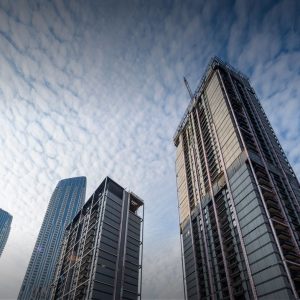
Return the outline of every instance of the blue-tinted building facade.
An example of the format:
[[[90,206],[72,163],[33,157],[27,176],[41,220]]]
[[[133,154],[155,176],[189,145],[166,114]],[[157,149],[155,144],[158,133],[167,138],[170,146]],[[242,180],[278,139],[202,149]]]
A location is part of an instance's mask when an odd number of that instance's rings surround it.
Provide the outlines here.
[[[12,219],[12,216],[7,212],[0,208],[0,258],[2,254],[8,238],[10,231]]]
[[[49,296],[58,258],[60,254],[63,237],[65,229],[83,205],[85,200],[86,184],[86,177],[76,177],[62,180],[58,183],[53,193],[51,198],[31,257],[19,294],[18,299],[49,299]]]
[[[216,58],[211,61],[203,78],[193,97],[173,140],[177,149],[176,166],[182,248],[182,254],[186,299],[258,299],[262,300],[285,299],[299,299],[300,295],[300,186],[296,176],[286,157],[282,148],[253,89],[245,76],[220,60]]]

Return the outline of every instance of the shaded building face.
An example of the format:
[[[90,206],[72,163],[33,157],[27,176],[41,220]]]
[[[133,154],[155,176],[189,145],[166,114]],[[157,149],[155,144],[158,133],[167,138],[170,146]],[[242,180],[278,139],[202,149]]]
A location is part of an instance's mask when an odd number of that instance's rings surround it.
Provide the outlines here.
[[[215,57],[210,64],[179,126],[174,138],[174,143],[177,148],[176,167],[183,263],[186,298],[191,299],[293,299],[300,296],[300,192],[299,183],[247,78]]]
[[[86,177],[77,177],[62,180],[58,183],[52,195],[31,257],[19,294],[18,299],[49,299],[51,289],[51,285],[54,279],[55,270],[61,249],[64,231],[67,226],[79,210],[83,205],[85,200],[86,182]]]
[[[99,299],[103,300],[110,299],[139,299],[141,291],[142,247],[143,207],[143,201],[133,193],[127,191],[107,177],[101,184],[67,228],[64,239],[62,252],[59,262],[53,287],[52,299]]]
[[[8,239],[8,238],[10,231],[12,219],[12,216],[7,212],[1,209],[0,210],[0,258],[4,250],[4,248]]]

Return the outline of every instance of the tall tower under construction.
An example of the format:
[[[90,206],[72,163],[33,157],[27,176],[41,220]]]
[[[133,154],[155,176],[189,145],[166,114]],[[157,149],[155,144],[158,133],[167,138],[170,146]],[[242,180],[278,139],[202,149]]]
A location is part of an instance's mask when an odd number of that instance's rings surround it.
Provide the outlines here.
[[[248,78],[216,57],[210,63],[201,81],[192,98],[174,137],[174,143],[177,148],[176,164],[177,186],[179,206],[181,240],[185,293],[187,299],[299,299],[300,295],[300,185],[254,91],[249,82]]]

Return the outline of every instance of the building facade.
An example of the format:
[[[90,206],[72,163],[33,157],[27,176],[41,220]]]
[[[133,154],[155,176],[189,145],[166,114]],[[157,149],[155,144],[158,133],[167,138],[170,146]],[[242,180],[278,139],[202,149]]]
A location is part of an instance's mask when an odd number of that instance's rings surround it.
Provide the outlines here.
[[[300,295],[300,188],[299,183],[289,163],[254,91],[246,77],[215,57],[209,65],[190,103],[174,137],[174,143],[177,148],[176,167],[184,279],[186,299],[299,299]]]
[[[83,205],[85,200],[86,184],[86,177],[76,177],[61,180],[57,185],[52,195],[31,257],[22,285],[19,294],[18,299],[25,300],[49,299],[51,290],[51,285],[54,279],[55,270],[58,258],[61,250],[61,246],[65,229]]]
[[[0,208],[0,257],[1,257],[9,235],[11,227],[12,217],[9,213],[4,210]]]
[[[58,265],[55,280],[53,287],[52,299],[99,299],[103,300],[120,299],[140,299],[141,292],[142,260],[143,216],[143,201],[133,193],[129,192],[107,177],[100,185],[66,229],[63,245],[63,250]]]

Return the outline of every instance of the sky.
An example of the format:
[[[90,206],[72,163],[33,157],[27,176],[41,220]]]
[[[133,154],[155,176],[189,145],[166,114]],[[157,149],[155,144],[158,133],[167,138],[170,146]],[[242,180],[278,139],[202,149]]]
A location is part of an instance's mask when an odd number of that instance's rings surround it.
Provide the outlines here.
[[[143,299],[183,299],[175,168],[175,149],[172,138],[190,100],[183,82],[183,75],[187,78],[192,89],[195,89],[211,57],[218,56],[248,76],[298,177],[300,176],[300,1],[253,1],[249,0],[225,1],[214,0],[208,1],[94,1],[89,0],[75,1],[8,1],[0,0],[0,206],[13,215],[11,232],[0,262],[0,300],[16,299],[52,192],[60,179],[75,176],[87,176],[87,200],[106,175],[132,191],[145,200],[144,264],[143,269]]]

